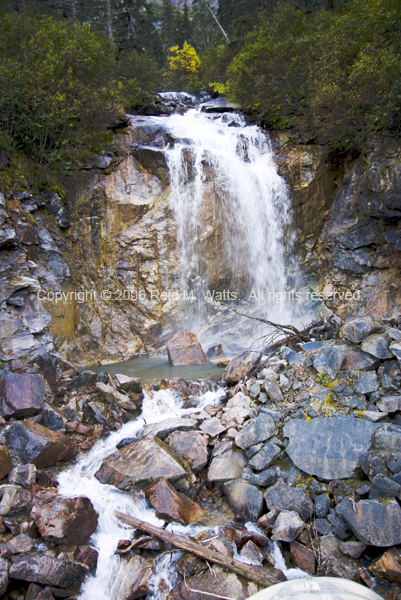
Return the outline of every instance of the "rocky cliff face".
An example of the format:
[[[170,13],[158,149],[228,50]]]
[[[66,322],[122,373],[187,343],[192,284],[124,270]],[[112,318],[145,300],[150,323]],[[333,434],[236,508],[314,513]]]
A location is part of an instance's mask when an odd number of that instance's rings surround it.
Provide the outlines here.
[[[0,330],[2,350],[21,356],[54,347],[65,357],[78,363],[122,360],[164,347],[182,311],[180,302],[173,293],[180,289],[180,269],[174,217],[169,202],[169,175],[163,149],[171,140],[161,124],[143,116],[118,132],[111,147],[90,162],[67,183],[68,201],[65,206],[56,194],[31,194],[27,191],[7,194],[0,212],[1,309]],[[316,292],[321,293],[326,305],[343,318],[355,314],[381,317],[393,311],[400,303],[401,195],[401,149],[398,141],[379,139],[369,153],[353,161],[334,159],[326,148],[311,144],[299,144],[288,134],[272,135],[272,145],[280,173],[287,181],[292,195],[300,249],[308,282]],[[207,193],[201,210],[202,234],[196,241],[199,251],[212,266],[214,290],[225,287],[232,279],[224,262],[224,235],[217,225],[215,210]],[[211,193],[218,182],[210,170],[207,183]],[[188,178],[191,179],[191,159],[188,155]],[[340,298],[347,291],[352,292],[353,298]]]

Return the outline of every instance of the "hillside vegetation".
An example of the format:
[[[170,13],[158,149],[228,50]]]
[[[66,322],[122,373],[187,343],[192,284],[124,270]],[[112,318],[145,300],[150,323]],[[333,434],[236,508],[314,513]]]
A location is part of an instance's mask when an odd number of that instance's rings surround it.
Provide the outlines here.
[[[158,89],[171,87],[196,93],[203,89],[227,95],[270,128],[296,128],[309,138],[328,143],[334,148],[360,148],[371,133],[384,130],[398,134],[401,126],[401,3],[393,0],[252,0],[220,0],[217,6],[200,0],[179,8],[169,0],[153,3],[145,0],[32,0],[3,0],[0,16],[0,150],[13,158],[14,173],[40,173],[45,182],[55,172],[78,168],[89,154],[99,151],[110,136],[108,128],[123,111],[138,110]],[[8,183],[3,172],[0,183]]]

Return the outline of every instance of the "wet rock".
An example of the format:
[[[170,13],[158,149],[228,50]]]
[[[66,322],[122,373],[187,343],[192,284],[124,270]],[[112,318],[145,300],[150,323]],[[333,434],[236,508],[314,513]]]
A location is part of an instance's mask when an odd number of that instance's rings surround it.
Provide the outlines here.
[[[276,460],[281,452],[280,448],[272,442],[268,442],[270,443],[265,444],[259,452],[253,456],[249,462],[249,466],[258,471],[269,468]]]
[[[401,554],[399,548],[392,548],[386,551],[373,565],[369,567],[369,571],[376,577],[386,579],[392,583],[399,585],[401,585]]]
[[[89,546],[80,546],[76,548],[73,554],[73,559],[77,561],[87,565],[91,571],[96,568],[98,559],[98,551],[93,548]]]
[[[54,464],[60,461],[68,460],[74,457],[76,453],[75,445],[70,438],[60,433],[54,432],[39,424],[29,421],[12,423],[5,431],[5,443],[10,452],[15,454],[22,463],[32,463],[38,468],[43,468]]]
[[[170,434],[166,441],[172,450],[180,457],[186,460],[195,474],[199,472],[208,462],[207,442],[204,437],[196,431],[175,431]]]
[[[63,560],[51,557],[42,553],[29,556],[23,556],[15,558],[14,562],[10,565],[9,574],[9,578],[58,587],[65,589],[78,590],[89,571],[88,567],[81,563],[69,560]]]
[[[162,421],[149,426],[144,428],[144,436],[149,437],[153,437],[157,436],[159,439],[163,440],[171,433],[175,431],[186,432],[194,429],[197,425],[197,420],[188,418],[170,418]]]
[[[346,521],[359,541],[371,546],[386,547],[396,545],[401,543],[401,508],[395,500],[391,500],[387,502],[381,502],[377,500],[362,500],[355,504],[355,508],[348,499],[343,499],[336,508],[336,512]]]
[[[123,374],[115,374],[115,380],[117,387],[125,392],[130,393],[140,394],[142,391],[142,387],[140,382],[140,378],[129,377]]]
[[[316,517],[319,518],[323,518],[327,516],[330,506],[330,501],[327,495],[325,494],[321,494],[315,498],[315,505]]]
[[[240,553],[242,557],[252,562],[250,563],[252,564],[261,566],[265,560],[265,556],[264,555],[255,543],[250,540],[243,547]]]
[[[401,396],[387,395],[389,396],[383,396],[376,404],[377,408],[382,412],[391,413],[401,411]]]
[[[269,534],[278,516],[280,511],[276,509],[273,509],[258,519],[257,523],[258,527],[265,530],[266,534]]]
[[[272,530],[272,539],[281,541],[290,542],[296,538],[304,527],[304,521],[300,517],[297,512],[284,510],[286,511],[281,511],[276,520]]]
[[[347,352],[347,347],[343,345],[330,345],[320,350],[313,361],[313,365],[317,372],[332,379],[336,378],[341,368]]]
[[[18,486],[7,484],[0,487],[0,495],[1,499],[0,508],[0,514],[1,516],[14,514],[23,509],[29,509],[32,499],[30,492]]]
[[[42,414],[42,418],[40,422],[43,426],[53,431],[61,433],[65,433],[66,429],[67,418],[59,411],[57,407],[44,403]]]
[[[278,385],[273,381],[265,380],[265,390],[270,400],[276,403],[279,403],[284,401],[284,397]]]
[[[401,485],[391,480],[386,476],[382,474],[377,474],[372,480],[372,485],[369,494],[369,499],[392,498],[400,495],[401,491]]]
[[[340,544],[341,551],[344,555],[349,556],[354,559],[358,559],[366,549],[366,545],[362,542],[348,541],[349,542],[342,541]]]
[[[283,432],[285,437],[289,437],[289,444],[285,450],[296,466],[310,475],[315,475],[324,480],[345,479],[353,476],[359,465],[359,459],[369,449],[372,437],[379,425],[352,417],[336,417],[332,418],[315,418],[310,421],[292,420],[285,425]]]
[[[12,468],[12,462],[8,450],[5,446],[0,446],[0,479],[2,479],[8,475]]]
[[[214,437],[226,430],[226,426],[222,425],[219,419],[213,416],[212,418],[204,420],[200,427],[201,431],[210,436],[210,437]]]
[[[179,494],[169,482],[161,478],[160,480],[148,486],[145,490],[145,494],[156,511],[156,515],[158,518],[170,521],[175,521],[184,525],[199,521],[205,515],[205,511],[196,503],[182,494]]]
[[[209,468],[207,477],[210,482],[224,482],[241,477],[242,471],[246,464],[245,460],[239,452],[234,452],[232,449],[223,454],[214,458],[213,459]]]
[[[207,364],[207,360],[195,334],[188,331],[184,331],[175,336],[167,345],[168,360],[173,365],[184,365]]]
[[[381,360],[391,358],[393,357],[393,353],[389,350],[389,336],[386,334],[374,334],[365,339],[362,344],[362,350]]]
[[[316,571],[316,556],[314,551],[301,544],[294,540],[295,541],[291,541],[290,546],[291,560],[297,567],[313,576]]]
[[[2,558],[0,558],[0,595],[2,595],[6,592],[9,580],[8,574],[9,572],[9,565],[8,561]]]
[[[187,465],[163,442],[156,438],[146,438],[125,448],[119,452],[114,453],[104,459],[100,468],[95,475],[99,482],[113,485],[119,489],[127,491],[134,489],[134,487],[146,485],[158,479],[163,478],[173,483],[182,479],[190,482],[194,481],[194,476]]]
[[[370,371],[377,368],[379,365],[379,359],[378,359],[363,351],[358,348],[347,351],[345,362],[345,368],[350,371]]]
[[[375,370],[370,372],[364,373],[361,375],[359,377],[355,387],[355,391],[359,394],[369,394],[378,390],[379,384]]]
[[[250,424],[242,430],[235,438],[235,442],[238,447],[245,450],[254,445],[260,442],[263,442],[269,439],[273,434],[275,430],[275,425],[271,416],[265,413],[260,413],[256,418],[252,420]]]
[[[368,316],[349,320],[340,328],[340,336],[354,343],[360,344],[364,339],[373,334],[381,332],[383,328],[373,318]]]
[[[98,514],[94,509],[90,500],[84,497],[70,498],[65,498],[50,492],[40,493],[35,496],[31,512],[31,518],[33,518],[40,533],[43,538],[59,544],[73,544],[80,545],[86,543],[90,537],[96,530],[98,522]]]
[[[282,511],[296,511],[302,519],[305,521],[311,518],[314,509],[313,504],[309,496],[300,489],[291,487],[282,480],[279,480],[275,485],[266,490],[264,497],[267,506],[270,510],[275,509]]]
[[[138,413],[138,408],[130,399],[127,395],[117,391],[113,386],[109,384],[105,384],[101,382],[97,382],[96,387],[102,394],[107,402],[117,404],[121,408],[127,411],[134,413]]]
[[[352,579],[354,575],[360,566],[360,563],[354,559],[346,557],[341,551],[341,542],[337,537],[330,535],[319,538],[319,549],[321,565],[317,575],[323,574],[329,577],[340,577],[348,579]]]
[[[43,403],[45,391],[45,383],[42,377],[38,375],[23,375],[15,373],[0,381],[0,396],[1,400],[0,411],[1,416],[5,417],[9,417],[13,416],[17,418],[31,416],[38,412],[43,407]]]
[[[28,552],[33,548],[34,544],[32,539],[28,536],[24,534],[20,534],[13,538],[7,542],[0,545],[0,557],[4,559],[16,554],[22,554]]]
[[[234,573],[225,571],[222,567],[217,566],[213,566],[213,571],[207,569],[199,574],[192,576],[176,586],[169,594],[168,600],[205,600],[205,594],[199,592],[204,592],[218,597],[233,598],[237,600],[243,600],[256,593],[259,589],[256,583],[244,579],[238,576]],[[189,590],[199,590],[198,594]]]
[[[256,521],[261,515],[263,507],[263,496],[259,489],[243,479],[238,479],[226,483],[222,486],[223,492],[234,512],[243,515],[249,520]]]
[[[223,375],[223,382],[227,385],[232,385],[239,382],[243,378],[248,375],[251,370],[260,362],[261,354],[257,352],[248,351],[238,353],[234,356],[228,365]]]
[[[120,600],[135,600],[142,597],[147,596],[150,591],[148,587],[154,571],[153,561],[145,559],[139,556],[134,556],[129,561],[125,561],[123,571],[119,573],[113,587],[114,597]]]

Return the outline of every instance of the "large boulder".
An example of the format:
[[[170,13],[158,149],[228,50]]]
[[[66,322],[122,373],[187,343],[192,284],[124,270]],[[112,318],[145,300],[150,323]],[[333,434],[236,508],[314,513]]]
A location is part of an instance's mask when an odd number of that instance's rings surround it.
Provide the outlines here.
[[[275,485],[266,490],[264,497],[267,507],[271,510],[276,509],[282,511],[294,511],[298,513],[302,520],[306,521],[311,518],[314,509],[313,504],[308,494],[307,494],[300,489],[291,487],[282,480],[279,480]]]
[[[241,431],[235,438],[235,442],[238,447],[245,450],[252,446],[269,439],[273,434],[275,430],[275,424],[273,418],[269,415],[265,413],[260,413],[255,419],[251,420],[251,423],[243,429]]]
[[[304,521],[300,517],[296,511],[282,511],[277,518],[272,529],[272,538],[270,539],[288,542],[292,542],[301,532],[304,526]]]
[[[117,577],[113,584],[112,591],[112,597],[121,600],[135,600],[142,597],[147,596],[150,591],[147,587],[154,572],[153,560],[147,560],[139,556],[134,556],[124,563],[124,568],[119,570]]]
[[[7,418],[12,416],[17,418],[31,416],[41,410],[43,405],[45,390],[45,383],[43,379],[40,375],[21,374],[13,373],[7,377],[0,381],[0,415]]]
[[[352,477],[359,466],[360,457],[368,451],[373,436],[379,425],[364,420],[351,417],[336,417],[332,418],[316,418],[310,421],[305,421],[298,419],[288,422],[283,429],[284,436],[289,438],[289,444],[285,450],[296,466],[310,475],[314,475],[325,480],[343,479]]]
[[[37,494],[34,499],[31,515],[35,522],[41,536],[45,539],[60,544],[71,544],[78,545],[85,544],[96,530],[98,522],[98,514],[94,509],[90,500],[86,497],[68,498],[64,498],[53,493],[49,492]]]
[[[382,331],[382,327],[372,317],[368,316],[369,317],[360,317],[348,321],[340,328],[340,336],[354,343],[360,343],[367,337],[372,334],[377,333]]]
[[[261,515],[263,507],[263,496],[258,488],[239,478],[224,484],[223,487],[223,492],[227,499],[227,500],[234,512],[244,515],[249,520],[256,521]]]
[[[322,348],[317,354],[313,364],[314,368],[322,375],[334,380],[337,376],[347,353],[347,347],[344,345],[336,345],[332,344]]]
[[[188,483],[194,481],[194,476],[189,467],[162,441],[156,437],[152,438],[145,438],[105,458],[99,470],[95,473],[95,477],[102,483],[109,484],[126,491],[146,485],[158,479],[163,478],[174,483],[182,480]]]
[[[344,498],[336,508],[336,513],[340,515],[349,526],[358,540],[368,545],[382,547],[387,547],[396,545],[401,543],[401,509],[398,503],[394,500],[381,501],[375,500],[363,500],[355,504]]]
[[[69,560],[63,560],[49,556],[40,553],[28,556],[23,556],[15,558],[9,569],[9,578],[26,581],[72,590],[78,590],[89,571],[88,567],[81,563]]]
[[[205,515],[205,511],[196,503],[182,494],[179,494],[169,482],[161,478],[160,480],[149,485],[145,490],[145,494],[156,511],[156,516],[161,519],[175,521],[187,526],[190,523],[199,521],[201,517]]]
[[[187,461],[194,473],[197,473],[208,463],[207,438],[196,431],[173,431],[168,437],[166,441],[172,450],[180,457]]]
[[[8,426],[4,434],[6,446],[11,453],[16,455],[22,463],[33,463],[36,467],[41,468],[47,467],[61,461],[69,460],[74,457],[76,453],[76,449],[72,440],[65,435],[55,432],[32,421],[25,421],[23,422],[15,422]]]
[[[245,351],[237,354],[232,358],[223,375],[223,382],[228,385],[231,385],[237,383],[242,379],[260,362],[261,356],[260,352],[249,351]]]
[[[167,353],[169,362],[174,366],[183,365],[207,364],[207,359],[194,333],[187,331],[183,331],[174,337],[167,345]]]
[[[363,341],[361,346],[363,351],[368,353],[377,358],[382,360],[390,358],[394,356],[389,347],[390,343],[390,339],[388,334],[375,334],[368,337]]]
[[[213,570],[209,569],[203,570],[199,573],[187,578],[173,588],[169,595],[169,600],[203,600],[209,595],[218,598],[234,598],[237,600],[244,600],[259,591],[257,584],[244,579],[232,572],[228,572],[221,567],[217,566],[213,566]]]

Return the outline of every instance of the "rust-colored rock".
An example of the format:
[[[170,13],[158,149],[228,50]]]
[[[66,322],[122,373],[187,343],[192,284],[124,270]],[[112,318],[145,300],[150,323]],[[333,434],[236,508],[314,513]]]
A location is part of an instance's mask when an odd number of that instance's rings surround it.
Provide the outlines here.
[[[186,525],[190,523],[198,521],[206,512],[195,502],[183,495],[178,493],[170,483],[162,478],[160,480],[148,486],[145,490],[145,494],[156,511],[156,516],[161,519],[172,520],[180,523]]]
[[[23,464],[32,463],[38,468],[42,468],[47,467],[61,461],[69,460],[75,456],[76,450],[74,443],[68,436],[55,432],[39,424],[32,421],[26,421],[22,422],[14,422],[5,430],[5,443],[9,451],[15,454]]]
[[[98,514],[94,509],[90,500],[84,497],[70,498],[64,498],[51,492],[36,494],[34,501],[31,514],[42,537],[52,542],[63,544],[75,544],[80,545],[86,543],[90,537],[96,530],[98,521]]]
[[[0,446],[0,479],[2,479],[8,475],[12,468],[13,467],[10,455],[9,454],[8,449],[4,446]]]
[[[292,541],[290,544],[291,559],[295,565],[304,571],[312,575],[316,573],[316,557],[314,551],[301,544],[296,541]]]
[[[183,331],[174,337],[167,345],[167,352],[169,361],[173,366],[184,365],[207,364],[207,359],[194,333],[187,331]]]
[[[223,375],[223,381],[228,385],[232,385],[238,383],[242,379],[259,363],[261,356],[260,352],[248,351],[237,353],[230,361]]]
[[[91,570],[96,568],[98,559],[98,551],[90,546],[80,546],[76,548],[73,554],[74,560],[87,565]]]
[[[397,585],[401,585],[401,553],[399,548],[393,547],[384,553],[369,569],[369,570],[375,577],[384,578],[392,583],[396,583]]]
[[[7,418],[12,416],[17,418],[31,416],[38,412],[43,406],[45,390],[45,382],[40,375],[21,374],[13,373],[0,382],[0,415]]]

